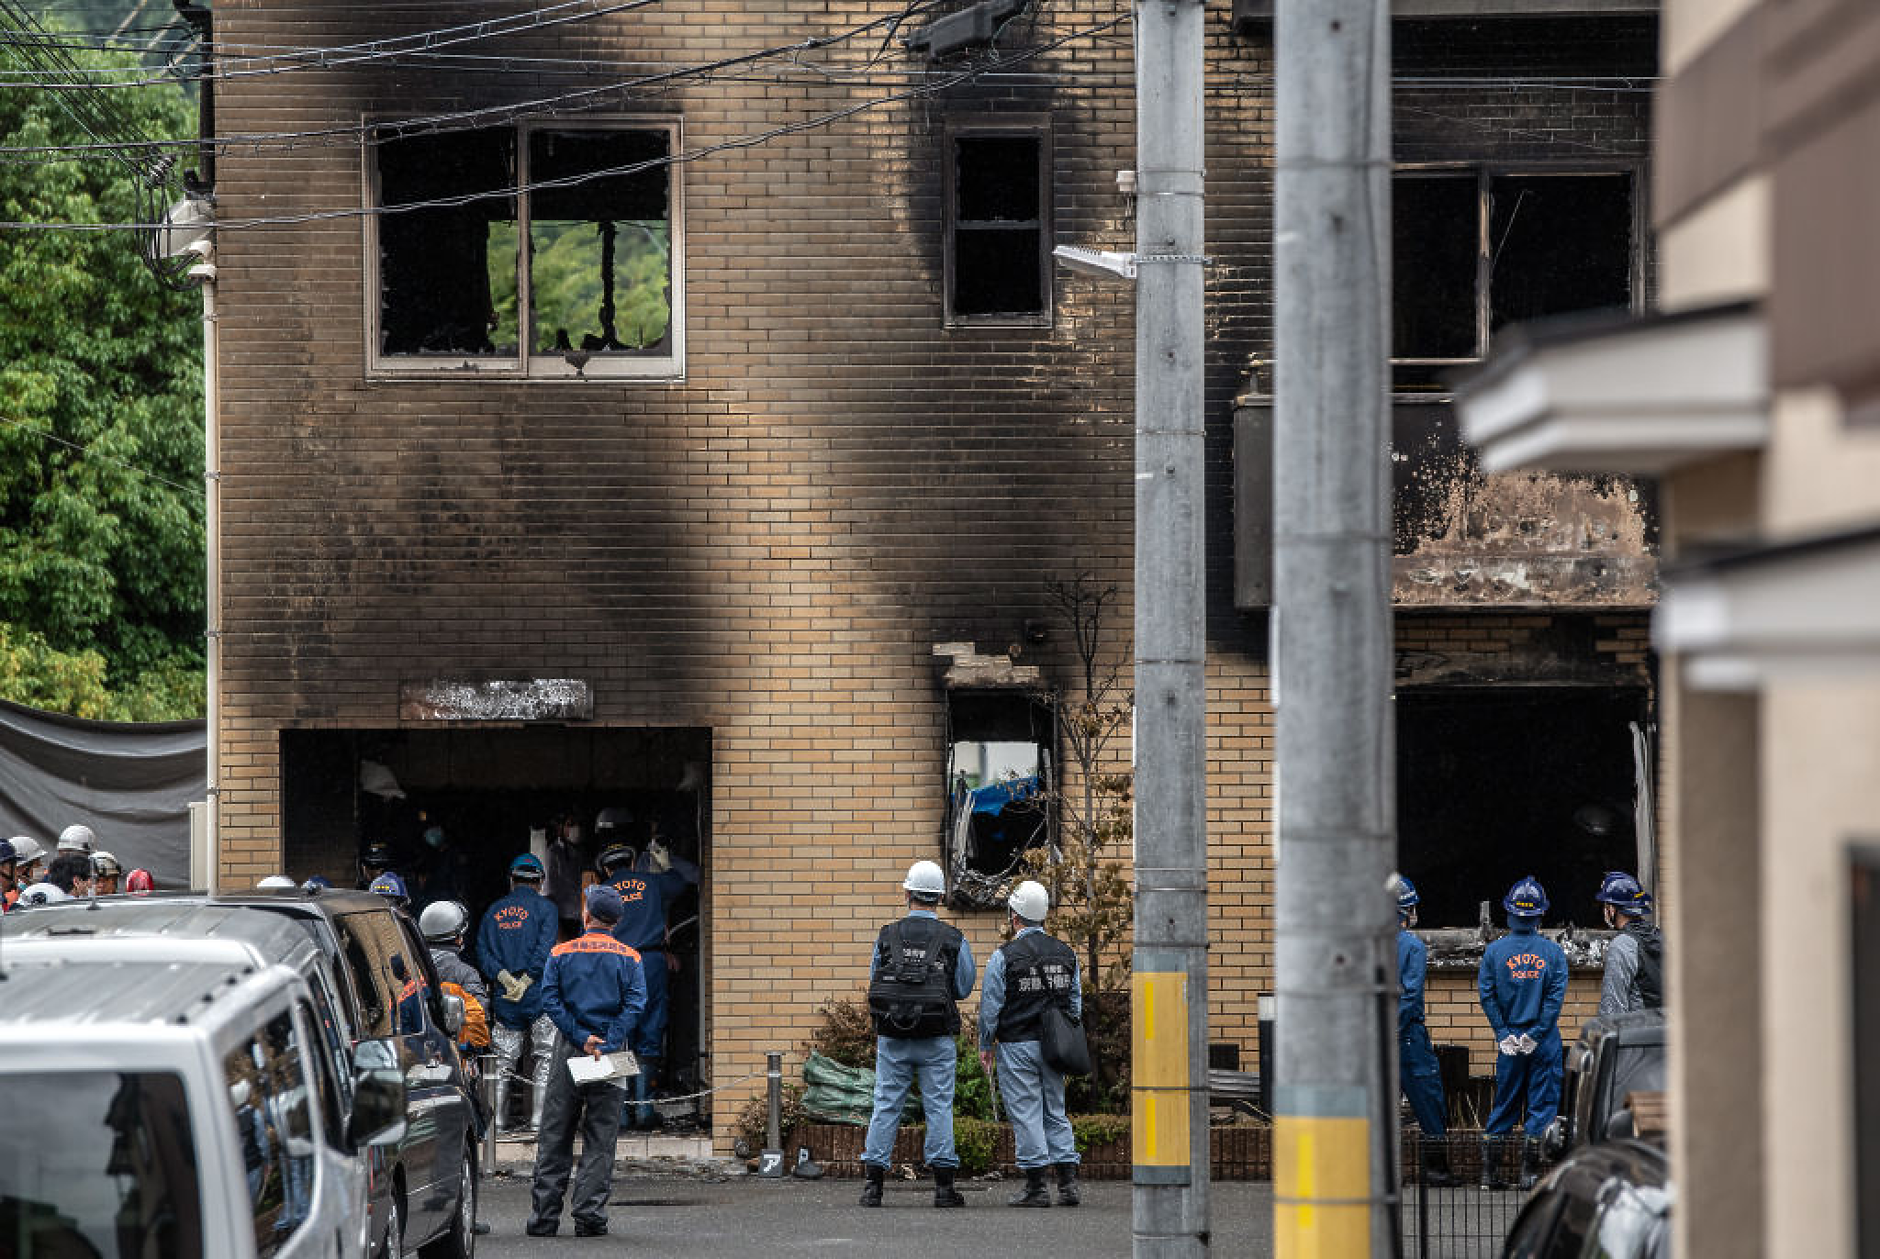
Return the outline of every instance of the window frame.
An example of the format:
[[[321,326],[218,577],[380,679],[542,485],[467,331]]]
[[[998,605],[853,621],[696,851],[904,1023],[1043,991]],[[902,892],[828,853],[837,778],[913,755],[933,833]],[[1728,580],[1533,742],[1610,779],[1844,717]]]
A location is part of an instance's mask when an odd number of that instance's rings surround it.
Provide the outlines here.
[[[382,273],[378,225],[383,201],[376,145],[369,140],[362,146],[363,242],[365,269],[365,331],[368,376],[385,379],[490,377],[511,380],[606,380],[676,382],[685,380],[685,260],[683,171],[683,121],[678,115],[608,115],[591,118],[530,118],[486,130],[511,132],[515,146],[516,256],[517,349],[515,355],[386,355],[381,348]],[[669,227],[669,351],[663,355],[594,354],[578,369],[558,354],[539,354],[530,350],[529,234],[531,222],[530,137],[540,131],[656,131],[666,132],[668,153],[667,208]],[[373,134],[374,121],[362,120],[366,136]]]
[[[1055,308],[1053,250],[1055,235],[1055,208],[1053,196],[1054,136],[1049,115],[1015,115],[966,117],[947,121],[942,133],[942,216],[944,251],[942,287],[943,319],[945,327],[1003,327],[1052,328]],[[1034,137],[1039,143],[1037,196],[1039,244],[1037,281],[1043,308],[1035,312],[962,313],[955,309],[961,222],[956,213],[959,190],[957,154],[960,140]]]
[[[1482,363],[1491,352],[1493,311],[1490,230],[1493,219],[1492,191],[1495,180],[1510,178],[1554,178],[1622,176],[1629,180],[1631,193],[1628,259],[1629,309],[1636,314],[1645,310],[1647,274],[1647,235],[1650,225],[1645,163],[1641,160],[1619,159],[1602,162],[1518,162],[1444,161],[1394,164],[1391,173],[1393,220],[1400,181],[1422,177],[1474,175],[1476,215],[1476,264],[1473,284],[1476,354],[1468,357],[1436,357],[1401,355],[1393,341],[1390,367],[1460,368]],[[1430,401],[1450,398],[1450,390],[1427,391],[1399,385],[1393,370],[1392,393]],[[1396,296],[1393,288],[1391,319],[1395,322]]]

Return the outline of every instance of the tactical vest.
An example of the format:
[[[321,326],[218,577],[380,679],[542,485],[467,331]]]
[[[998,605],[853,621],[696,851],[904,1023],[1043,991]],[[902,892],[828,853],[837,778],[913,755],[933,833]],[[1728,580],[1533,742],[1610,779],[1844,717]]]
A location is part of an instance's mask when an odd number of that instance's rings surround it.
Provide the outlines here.
[[[1626,924],[1624,931],[1638,943],[1638,966],[1635,980],[1643,1007],[1651,1009],[1663,1009],[1664,999],[1663,972],[1663,934],[1657,927],[1641,921]]]
[[[877,1035],[910,1039],[959,1034],[961,1022],[953,992],[953,979],[964,938],[958,930],[934,919],[910,916],[883,927],[877,939],[875,973],[868,990],[869,1008]]]
[[[1041,1038],[1041,1020],[1046,1006],[1055,1004],[1068,1011],[1077,958],[1069,946],[1042,932],[1029,932],[1016,939],[1002,948],[1005,959],[1005,1000],[999,1012],[996,1039],[1001,1042],[1035,1041]]]

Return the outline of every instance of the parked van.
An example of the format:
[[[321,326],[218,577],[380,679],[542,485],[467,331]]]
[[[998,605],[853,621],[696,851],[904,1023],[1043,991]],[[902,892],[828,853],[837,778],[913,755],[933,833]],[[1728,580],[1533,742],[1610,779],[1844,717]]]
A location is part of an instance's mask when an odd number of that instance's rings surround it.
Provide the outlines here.
[[[284,932],[262,942],[177,935],[156,937],[87,929],[109,915],[79,905],[9,914],[0,925],[0,1090],[7,1114],[0,1128],[0,1255],[131,1254],[180,1259],[259,1259],[368,1254],[368,1150],[405,1136],[406,1091],[393,1046],[380,1042],[345,1051],[327,994],[309,979],[318,964]]]
[[[370,1254],[398,1256],[415,1246],[426,1259],[471,1259],[474,1248],[479,1153],[472,1087],[454,1043],[463,1018],[461,1002],[442,992],[429,956],[410,919],[370,893],[281,891],[208,896],[200,892],[105,898],[31,911],[6,923],[40,936],[76,931],[124,938],[159,937],[165,944],[195,938],[235,942],[257,951],[256,956],[291,961],[324,996],[333,1039],[346,1055],[366,1044],[401,1073],[405,1086],[407,1125],[398,1140],[370,1157]]]

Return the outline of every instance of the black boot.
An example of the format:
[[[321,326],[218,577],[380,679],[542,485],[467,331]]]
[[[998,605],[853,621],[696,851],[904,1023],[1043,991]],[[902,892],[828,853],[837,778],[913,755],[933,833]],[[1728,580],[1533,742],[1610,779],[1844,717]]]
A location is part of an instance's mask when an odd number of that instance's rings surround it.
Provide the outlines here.
[[[937,1208],[965,1207],[967,1201],[955,1188],[956,1169],[949,1167],[934,1167],[933,1172],[935,1188],[933,1205]]]
[[[1061,1163],[1055,1165],[1057,1189],[1057,1202],[1059,1206],[1074,1207],[1080,1205],[1080,1197],[1077,1176],[1078,1165],[1074,1163]]]
[[[1046,1184],[1044,1167],[1024,1169],[1026,1180],[1025,1189],[1008,1200],[1008,1205],[1014,1207],[1049,1207],[1053,1204]]]
[[[1502,1140],[1492,1136],[1485,1136],[1482,1141],[1482,1159],[1480,1184],[1483,1189],[1495,1190],[1508,1188],[1507,1182],[1503,1177],[1500,1166]]]
[[[1451,1170],[1446,1143],[1438,1141],[1424,1145],[1421,1184],[1427,1187],[1440,1188],[1453,1186],[1458,1182]]]
[[[1524,1192],[1532,1189],[1540,1177],[1541,1165],[1541,1154],[1539,1142],[1531,1137],[1523,1140],[1518,1185]]]
[[[882,1206],[886,1168],[873,1164],[864,1164],[866,1182],[859,1201],[862,1207],[878,1207]]]

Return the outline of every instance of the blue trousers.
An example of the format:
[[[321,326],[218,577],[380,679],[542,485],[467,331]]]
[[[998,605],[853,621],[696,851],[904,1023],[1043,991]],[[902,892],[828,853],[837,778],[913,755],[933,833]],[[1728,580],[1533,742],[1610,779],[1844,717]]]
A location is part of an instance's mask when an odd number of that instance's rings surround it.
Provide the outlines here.
[[[662,1060],[665,1035],[668,1019],[668,960],[665,951],[650,950],[640,953],[646,993],[645,1005],[637,1023],[631,1046],[635,1054],[642,1059]]]
[[[889,1167],[900,1118],[909,1088],[918,1080],[926,1122],[923,1158],[929,1167],[958,1167],[953,1130],[953,1107],[958,1049],[951,1035],[909,1039],[878,1037],[873,1111],[862,1157],[864,1163]]]
[[[1446,1134],[1446,1106],[1439,1064],[1426,1026],[1419,1021],[1400,1031],[1400,1085],[1425,1136],[1439,1138]]]
[[[1055,1164],[1080,1163],[1072,1129],[1065,1111],[1065,1083],[1063,1075],[1044,1061],[1038,1041],[1001,1042],[996,1046],[998,1086],[1014,1135],[1014,1161],[1020,1169],[1035,1169]]]
[[[1484,1130],[1491,1135],[1506,1134],[1513,1129],[1516,1116],[1525,1102],[1526,1112],[1524,1131],[1531,1137],[1540,1137],[1557,1117],[1563,1076],[1563,1047],[1557,1029],[1548,1035],[1530,1055],[1497,1055],[1494,1101]]]

